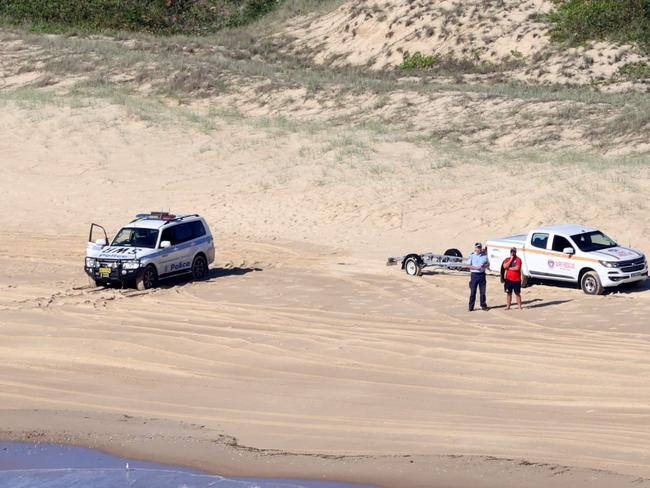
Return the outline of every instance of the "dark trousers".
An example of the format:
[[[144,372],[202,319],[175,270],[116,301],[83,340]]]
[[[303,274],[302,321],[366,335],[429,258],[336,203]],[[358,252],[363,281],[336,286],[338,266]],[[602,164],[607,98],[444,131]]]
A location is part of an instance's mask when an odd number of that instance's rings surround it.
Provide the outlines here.
[[[480,304],[482,308],[487,308],[486,293],[486,278],[485,273],[471,273],[469,285],[470,289],[469,306],[469,310],[473,310],[475,305],[477,288],[478,286],[480,293]]]

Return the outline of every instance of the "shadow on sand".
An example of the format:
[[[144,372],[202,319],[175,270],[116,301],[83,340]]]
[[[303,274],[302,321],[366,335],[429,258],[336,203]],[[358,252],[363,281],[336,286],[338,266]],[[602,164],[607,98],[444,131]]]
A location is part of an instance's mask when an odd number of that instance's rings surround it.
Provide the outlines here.
[[[625,284],[612,288],[605,288],[605,295],[628,294],[633,294],[637,293],[650,292],[650,278],[644,281],[631,284]],[[555,288],[571,290],[581,290],[577,283],[570,283],[557,281],[543,280],[536,277],[526,289],[534,289],[534,287],[541,285]],[[464,278],[468,278],[469,273],[463,272],[458,272],[442,270],[424,270],[421,276],[431,276],[435,275],[442,276]],[[499,277],[489,273],[488,278],[493,277],[497,278]]]
[[[183,286],[194,282],[198,283],[203,282],[209,282],[216,279],[232,276],[241,276],[253,272],[259,272],[264,270],[258,267],[228,267],[226,268],[213,268],[209,269],[209,273],[206,279],[198,281],[193,280],[191,275],[189,273],[169,278],[162,280],[158,283],[157,288],[166,289],[174,287]]]
[[[606,288],[604,295],[629,294],[641,293],[650,291],[650,280],[647,279],[643,282],[628,284],[624,284],[614,288]],[[542,285],[562,289],[579,290],[578,284],[570,283],[550,281],[535,279],[530,288],[534,288],[535,286]]]
[[[628,284],[622,285],[616,288],[611,289],[607,289],[607,294],[632,294],[637,293],[650,292],[650,279],[646,279],[645,281],[640,283],[634,284]]]
[[[263,271],[263,268],[255,267],[234,267],[230,268],[216,268],[210,269],[209,274],[208,280],[225,277],[232,276],[239,276],[247,274],[253,272],[258,272]]]
[[[135,283],[131,283],[127,282],[122,284],[118,284],[112,283],[92,289],[95,291],[99,291],[103,289],[121,289],[128,292],[132,296],[136,296],[141,294],[150,292],[157,289],[167,289],[184,286],[193,283],[209,282],[221,278],[232,276],[241,276],[253,272],[258,272],[263,271],[263,268],[255,267],[226,267],[222,268],[210,268],[208,275],[205,279],[197,281],[193,279],[191,273],[186,273],[159,280],[153,289],[138,292],[135,288]]]
[[[555,306],[559,305],[573,301],[572,299],[563,300],[559,300],[545,301],[543,299],[537,298],[538,299],[524,300],[522,302],[522,307],[528,309],[535,308],[539,308],[551,306]],[[504,305],[499,305],[490,307],[489,306],[490,310],[499,309],[505,309],[507,305],[503,304]],[[513,300],[512,309],[517,307]]]

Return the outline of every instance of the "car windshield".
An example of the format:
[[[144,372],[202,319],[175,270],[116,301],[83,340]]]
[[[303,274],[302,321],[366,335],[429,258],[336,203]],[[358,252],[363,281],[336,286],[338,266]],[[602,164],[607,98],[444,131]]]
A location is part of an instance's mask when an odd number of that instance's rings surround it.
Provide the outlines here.
[[[120,230],[113,240],[112,246],[139,247],[142,248],[155,248],[158,235],[158,229],[134,228],[125,227]]]
[[[617,243],[612,239],[600,231],[594,231],[571,236],[572,239],[582,252],[591,252],[616,247]]]

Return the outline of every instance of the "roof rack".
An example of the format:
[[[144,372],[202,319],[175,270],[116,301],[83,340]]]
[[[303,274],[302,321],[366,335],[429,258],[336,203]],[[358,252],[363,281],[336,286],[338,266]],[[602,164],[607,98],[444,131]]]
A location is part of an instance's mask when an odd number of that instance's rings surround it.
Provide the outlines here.
[[[197,214],[189,214],[185,215],[179,216],[177,218],[175,215],[173,219],[167,219],[167,223],[166,221],[165,224],[162,225],[166,225],[170,223],[170,222],[179,221],[189,217],[199,217],[199,215]]]

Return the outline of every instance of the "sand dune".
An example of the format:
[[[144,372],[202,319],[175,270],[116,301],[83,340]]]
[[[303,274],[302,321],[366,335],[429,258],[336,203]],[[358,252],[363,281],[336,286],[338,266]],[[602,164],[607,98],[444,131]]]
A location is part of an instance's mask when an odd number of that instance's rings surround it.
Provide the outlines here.
[[[466,313],[466,277],[459,274],[428,274],[416,280],[383,265],[386,256],[412,250],[439,250],[458,247],[540,223],[581,220],[605,228],[626,243],[643,247],[650,228],[646,201],[638,197],[650,180],[647,167],[613,168],[526,161],[478,166],[459,163],[437,167],[430,161],[446,156],[413,144],[375,146],[372,159],[391,169],[371,172],[368,159],[352,156],[342,162],[304,150],[327,142],[324,135],[297,132],[282,135],[240,120],[203,133],[189,126],[147,125],[114,106],[21,108],[8,102],[0,117],[0,208],[4,230],[0,243],[0,413],[3,437],[76,442],[132,455],[182,463],[226,474],[267,474],[355,480],[398,486],[650,486],[650,441],[649,336],[650,292],[648,288],[589,298],[576,289],[538,286],[525,290],[525,311]],[[181,281],[150,291],[88,289],[81,267],[88,225],[99,220],[113,231],[134,213],[152,208],[199,211],[206,216],[216,235],[219,254],[211,279],[200,284]],[[489,283],[490,303],[499,306],[503,299],[496,278]],[[505,177],[519,183],[514,191],[498,191]]]
[[[509,0],[503,1],[467,0],[438,0],[427,2],[404,0],[388,2],[377,0],[359,0],[346,2],[334,11],[326,15],[297,20],[286,30],[286,34],[294,38],[292,49],[310,57],[313,61],[338,66],[347,65],[366,66],[374,70],[399,67],[407,57],[417,53],[436,58],[439,65],[447,63],[475,64],[484,68],[500,66],[511,78],[539,83],[588,84],[614,81],[620,83],[625,80],[616,80],[617,71],[628,63],[647,62],[647,57],[632,45],[617,45],[605,42],[592,42],[578,48],[566,49],[552,44],[549,35],[551,26],[543,17],[555,8],[551,0]],[[623,83],[627,89],[630,83]]]

